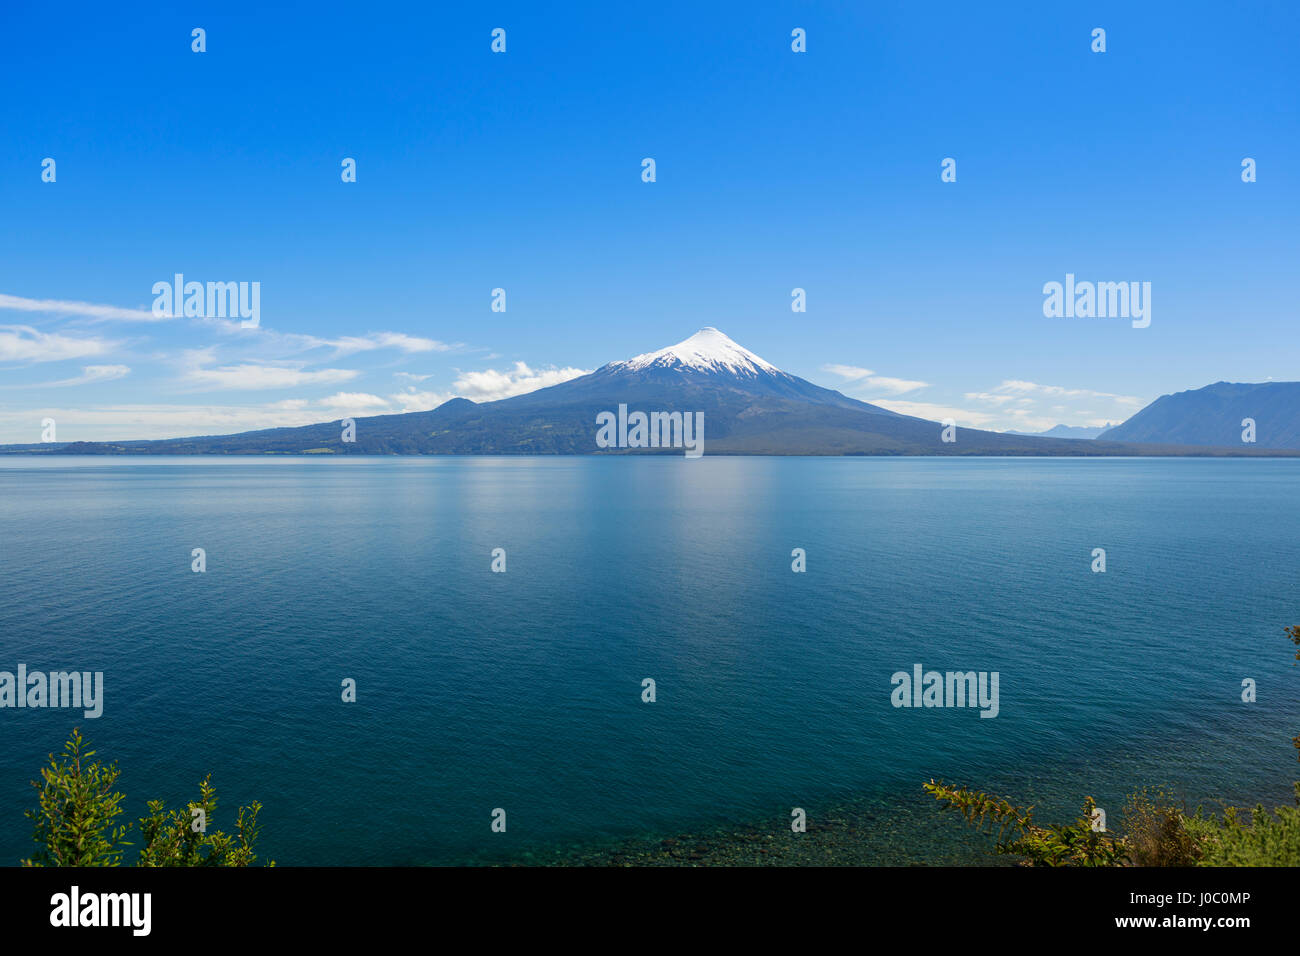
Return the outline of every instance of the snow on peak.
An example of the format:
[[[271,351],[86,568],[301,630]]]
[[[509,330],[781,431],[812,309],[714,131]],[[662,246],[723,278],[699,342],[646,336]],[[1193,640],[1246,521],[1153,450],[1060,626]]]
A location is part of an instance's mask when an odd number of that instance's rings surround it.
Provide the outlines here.
[[[613,363],[614,367],[635,371],[653,367],[672,367],[680,364],[697,370],[748,375],[757,375],[761,373],[780,373],[779,369],[736,343],[723,333],[712,327],[704,327],[684,341],[670,347],[636,356],[626,361]]]

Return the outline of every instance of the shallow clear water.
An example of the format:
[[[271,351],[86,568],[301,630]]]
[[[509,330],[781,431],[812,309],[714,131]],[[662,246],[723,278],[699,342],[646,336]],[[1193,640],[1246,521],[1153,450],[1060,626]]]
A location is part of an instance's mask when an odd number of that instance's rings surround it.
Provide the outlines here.
[[[880,827],[927,859],[942,851],[947,831],[933,831],[919,783],[934,776],[1033,797],[1047,812],[1076,812],[1086,792],[1110,808],[1142,784],[1173,784],[1194,800],[1289,803],[1297,765],[1289,739],[1300,730],[1300,675],[1282,627],[1300,622],[1300,460],[814,459],[704,457],[548,458],[0,458],[0,669],[104,671],[107,701],[97,721],[68,710],[0,709],[0,862],[30,854],[31,778],[76,725],[121,766],[130,817],[152,797],[182,803],[210,770],[224,810],[211,825],[228,829],[236,805],[261,800],[264,852],[282,864],[403,864],[515,858],[552,847],[755,822],[788,832],[790,808],[824,809],[866,799],[899,819],[921,812],[916,828]],[[919,662],[927,669],[1000,672],[1000,715],[982,720],[975,709],[894,709],[890,676]],[[1258,702],[1241,702],[1242,678],[1258,681]],[[1107,549],[1107,573],[1090,572],[1094,547]],[[489,831],[495,807],[508,811],[507,833]],[[507,550],[507,573],[490,572],[493,548]],[[794,547],[807,549],[807,573],[791,573]],[[342,679],[357,680],[357,703],[340,701]],[[206,549],[207,573],[190,571],[194,547]],[[657,702],[641,702],[644,677],[657,681]],[[909,848],[881,846],[881,860]]]

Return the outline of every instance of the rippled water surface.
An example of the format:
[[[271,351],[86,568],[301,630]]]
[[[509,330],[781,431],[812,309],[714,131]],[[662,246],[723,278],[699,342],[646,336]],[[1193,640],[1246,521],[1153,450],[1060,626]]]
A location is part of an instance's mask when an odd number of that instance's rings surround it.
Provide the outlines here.
[[[400,864],[533,859],[559,848],[743,825],[785,831],[794,805],[816,818],[849,805],[872,808],[865,858],[889,861],[960,853],[960,827],[935,824],[919,784],[934,776],[1033,796],[1047,811],[1076,811],[1085,793],[1114,808],[1140,784],[1171,784],[1195,799],[1288,803],[1297,763],[1288,739],[1300,730],[1300,679],[1283,626],[1300,623],[1300,460],[776,459],[678,458],[0,458],[0,669],[103,671],[106,691],[101,719],[65,710],[0,709],[0,862],[30,854],[31,778],[76,725],[120,765],[131,817],[151,798],[188,799],[209,770],[223,802],[217,828],[240,803],[263,802],[263,850],[282,864]],[[1000,672],[1000,714],[983,720],[974,709],[894,709],[890,675],[923,667]],[[207,573],[191,572],[191,549],[206,549]],[[1242,679],[1258,681],[1258,702],[1241,702]],[[506,808],[507,833],[491,833],[490,813]],[[507,573],[491,573],[492,549],[506,549]],[[342,679],[356,679],[357,703],[340,701]],[[792,573],[792,549],[806,549],[807,573]],[[1107,573],[1090,572],[1096,547],[1106,549]],[[657,701],[641,702],[645,677],[657,681]]]

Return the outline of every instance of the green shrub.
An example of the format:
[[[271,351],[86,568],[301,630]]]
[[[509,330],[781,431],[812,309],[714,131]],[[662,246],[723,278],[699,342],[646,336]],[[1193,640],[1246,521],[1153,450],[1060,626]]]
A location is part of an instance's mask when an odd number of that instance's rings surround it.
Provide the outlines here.
[[[1204,851],[1201,845],[1201,830],[1197,825],[1198,816],[1189,816],[1183,808],[1173,805],[1167,792],[1144,790],[1130,796],[1120,814],[1130,861],[1136,866],[1194,866],[1203,858]]]
[[[1082,817],[1071,823],[1039,826],[1032,822],[1032,807],[1021,809],[1002,799],[964,788],[955,788],[932,780],[923,787],[947,806],[960,812],[967,822],[983,831],[986,826],[996,833],[996,848],[999,853],[1026,857],[1024,863],[1042,866],[1117,866],[1125,859],[1126,849],[1122,841],[1116,840],[1110,833],[1092,830],[1092,821],[1095,804],[1091,797],[1085,798]]]
[[[1261,804],[1249,813],[1248,821],[1237,808],[1227,808],[1222,819],[1211,817],[1197,823],[1203,853],[1200,863],[1207,866],[1300,866],[1300,807],[1278,807],[1271,815]]]
[[[95,755],[77,729],[73,730],[60,758],[50,755],[50,765],[41,770],[41,781],[32,781],[40,796],[37,809],[25,812],[33,824],[33,837],[38,849],[23,866],[119,866],[130,842],[125,839],[133,824],[116,825],[124,795],[113,789],[120,774],[116,763],[109,766],[90,760]],[[148,802],[149,815],[139,820],[143,842],[137,866],[250,866],[256,861],[255,845],[260,831],[257,819],[262,806],[256,802],[238,810],[234,836],[206,827],[215,816],[218,801],[209,776],[200,782],[200,797],[181,810],[168,811],[163,801]],[[195,829],[201,819],[203,832]]]
[[[1121,814],[1124,836],[1118,838],[1091,830],[1092,797],[1085,798],[1084,816],[1072,823],[1041,826],[1032,823],[1032,807],[1022,809],[988,794],[931,780],[923,788],[979,829],[997,830],[995,847],[998,853],[1022,856],[1025,864],[1052,866],[1300,866],[1300,782],[1295,783],[1296,807],[1279,807],[1271,814],[1261,804],[1248,813],[1229,806],[1221,817],[1204,814],[1199,807],[1193,814],[1174,804],[1166,792],[1144,790],[1129,797]],[[1287,636],[1297,645],[1296,660],[1300,662],[1300,625],[1286,628]],[[1291,739],[1300,760],[1300,734]]]
[[[64,747],[62,761],[50,754],[50,765],[41,770],[42,783],[32,782],[40,793],[39,807],[25,814],[34,824],[33,838],[40,849],[23,864],[30,866],[81,866],[112,867],[120,864],[124,846],[131,845],[123,839],[130,827],[112,826],[122,812],[123,794],[113,789],[120,774],[116,764],[106,768],[98,762],[87,762],[96,752],[88,749],[79,732],[75,729]]]

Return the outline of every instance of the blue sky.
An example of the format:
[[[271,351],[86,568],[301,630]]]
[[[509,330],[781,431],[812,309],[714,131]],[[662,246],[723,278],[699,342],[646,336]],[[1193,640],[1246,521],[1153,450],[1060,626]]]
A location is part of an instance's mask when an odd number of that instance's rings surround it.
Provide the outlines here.
[[[318,5],[312,12],[223,3],[140,13],[100,5],[6,6],[0,28],[0,442],[39,441],[42,417],[56,418],[60,440],[198,435],[430,407],[455,394],[486,401],[677,342],[709,324],[788,372],[909,413],[994,429],[1119,421],[1159,395],[1215,382],[1297,379],[1300,6],[1294,3],[1022,4],[849,3],[588,5]],[[260,282],[260,328],[193,317],[151,322],[152,285],[181,272],[188,280]],[[1042,287],[1070,273],[1082,280],[1151,282],[1151,326],[1137,330],[1124,318],[1045,318]],[[944,157],[957,159],[957,182],[939,181]],[[793,28],[807,30],[807,53],[790,51]],[[343,157],[357,160],[357,182],[340,181]],[[807,312],[790,311],[792,288],[806,289]],[[1256,160],[1258,182],[1241,182],[1242,158]],[[191,52],[192,28],[206,29],[207,52]],[[641,182],[642,158],[656,159],[657,182]],[[494,27],[506,29],[506,53],[489,50]],[[491,289],[506,289],[506,312],[491,311]],[[1106,53],[1091,52],[1093,28],[1106,29]],[[56,182],[41,182],[43,158],[56,160]]]

